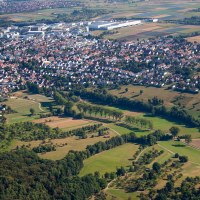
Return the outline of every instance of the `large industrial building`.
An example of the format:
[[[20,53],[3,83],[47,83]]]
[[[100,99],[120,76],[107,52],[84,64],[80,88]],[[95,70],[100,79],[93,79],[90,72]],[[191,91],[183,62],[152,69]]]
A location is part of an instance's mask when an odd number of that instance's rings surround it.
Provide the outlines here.
[[[136,20],[134,21],[117,22],[114,22],[110,21],[112,22],[104,21],[98,22],[94,22],[89,25],[89,30],[112,30],[118,28],[126,27],[131,26],[138,25],[142,23],[141,20]]]

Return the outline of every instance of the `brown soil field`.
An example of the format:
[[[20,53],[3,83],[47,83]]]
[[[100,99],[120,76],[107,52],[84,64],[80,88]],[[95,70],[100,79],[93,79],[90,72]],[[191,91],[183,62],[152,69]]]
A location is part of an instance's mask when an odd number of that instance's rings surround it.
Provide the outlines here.
[[[189,144],[192,146],[196,148],[199,148],[200,150],[200,139],[193,139],[191,143]]]
[[[78,120],[70,118],[51,117],[47,117],[49,118],[44,118],[35,120],[32,122],[39,123],[43,123],[53,128],[57,128],[56,127],[64,129],[78,127],[78,126],[82,126],[91,124],[91,121],[79,119]]]

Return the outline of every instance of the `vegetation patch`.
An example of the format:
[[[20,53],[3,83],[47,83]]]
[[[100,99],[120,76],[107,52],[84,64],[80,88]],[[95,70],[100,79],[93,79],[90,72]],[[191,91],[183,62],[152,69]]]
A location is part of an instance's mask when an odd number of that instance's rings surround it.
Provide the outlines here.
[[[138,145],[130,144],[125,144],[121,146],[115,148],[98,154],[89,158],[84,161],[84,166],[80,173],[80,176],[82,176],[89,173],[93,173],[96,171],[100,172],[100,174],[103,174],[107,172],[115,172],[117,167],[118,167],[122,166],[127,167],[131,164],[131,160],[129,160],[137,150],[139,146]]]

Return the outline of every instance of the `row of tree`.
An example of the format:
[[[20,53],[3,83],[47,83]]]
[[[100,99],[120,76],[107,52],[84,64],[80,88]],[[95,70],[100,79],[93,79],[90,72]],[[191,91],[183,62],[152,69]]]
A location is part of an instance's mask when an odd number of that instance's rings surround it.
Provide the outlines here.
[[[100,115],[102,118],[104,114],[104,117],[108,117],[111,118],[111,117],[116,120],[121,120],[123,117],[123,112],[115,109],[116,110],[113,110],[106,108],[102,106],[90,105],[92,104],[84,103],[78,103],[77,106],[78,110],[85,115],[88,114],[91,116],[94,115],[96,117],[98,115]]]
[[[60,138],[64,138],[75,135],[79,136],[80,133],[84,133],[86,134],[90,133],[99,132],[98,131],[102,125],[103,124],[95,124],[81,127],[81,128],[71,130],[67,131],[62,131],[61,129],[57,128],[53,128],[53,129],[48,126],[44,124],[40,124],[29,122],[23,122],[21,123],[12,124],[8,125],[0,126],[0,139],[3,140],[7,140],[11,141],[13,139],[18,139],[24,141],[40,140],[44,140],[48,138],[53,139]]]
[[[134,125],[141,128],[147,128],[152,130],[153,129],[153,125],[152,121],[142,118],[140,118],[132,116],[126,116],[124,120],[125,122],[129,124]]]
[[[89,101],[97,104],[115,106],[124,109],[128,109],[128,110],[144,112],[151,113],[156,116],[160,116],[184,123],[190,126],[196,127],[200,127],[200,120],[195,118],[189,114],[188,115],[187,111],[181,108],[175,107],[175,106],[169,109],[168,109],[163,105],[154,106],[152,103],[145,102],[137,100],[131,100],[125,97],[119,97],[109,94],[104,90],[88,91],[85,89],[81,90],[78,90],[74,91],[74,94],[81,97],[82,99],[86,99]]]

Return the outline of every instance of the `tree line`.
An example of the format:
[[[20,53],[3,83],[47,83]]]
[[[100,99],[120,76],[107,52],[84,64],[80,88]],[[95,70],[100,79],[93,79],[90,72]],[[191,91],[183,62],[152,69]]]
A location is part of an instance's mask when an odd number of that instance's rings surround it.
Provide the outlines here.
[[[141,128],[147,128],[151,130],[153,129],[153,125],[152,121],[146,119],[134,117],[135,116],[126,116],[124,121],[129,124],[134,125]]]
[[[186,124],[187,125],[195,127],[200,127],[200,120],[195,118],[189,114],[188,114],[186,110],[179,108],[175,106],[169,109],[162,105],[155,106],[150,103],[137,100],[131,100],[126,97],[118,97],[107,93],[107,92],[100,90],[92,91],[88,91],[85,89],[82,90],[76,90],[75,89],[74,94],[81,97],[82,98],[94,103],[104,105],[115,106],[120,108],[129,110],[136,111],[151,113],[152,115],[159,116],[177,121],[179,121]]]
[[[105,119],[107,117],[111,118],[111,117],[116,120],[121,120],[123,117],[123,112],[115,109],[113,110],[106,108],[102,106],[90,105],[92,104],[84,103],[78,103],[77,106],[78,110],[85,115],[88,114],[91,116],[92,116],[92,115],[96,117],[98,115],[100,115],[102,118],[104,114]]]
[[[98,134],[99,129],[101,129],[102,124],[96,124],[84,126],[83,127],[67,131],[62,131],[61,129],[57,128],[51,128],[45,124],[29,122],[20,122],[22,123],[17,123],[8,125],[4,125],[0,126],[0,137],[1,141],[8,141],[8,143],[12,141],[12,139],[18,139],[24,141],[40,140],[44,140],[48,138],[53,139],[64,138],[72,136],[78,136],[81,134],[85,133],[85,134],[97,132]]]

